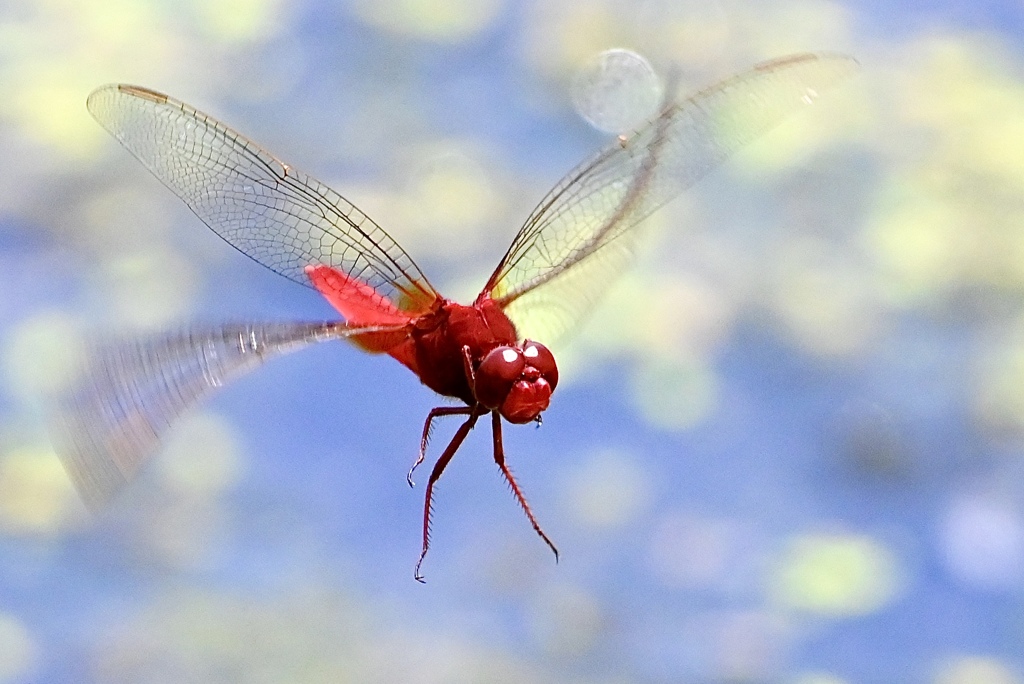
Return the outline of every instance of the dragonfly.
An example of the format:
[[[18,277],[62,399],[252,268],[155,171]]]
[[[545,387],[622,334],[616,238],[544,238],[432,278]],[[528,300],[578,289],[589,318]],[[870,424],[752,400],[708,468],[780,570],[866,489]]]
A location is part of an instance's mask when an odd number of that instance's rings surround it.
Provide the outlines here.
[[[666,101],[659,114],[632,132],[617,137],[562,178],[534,208],[472,304],[461,304],[441,296],[393,237],[342,196],[313,177],[290,166],[214,118],[182,102],[148,88],[121,84],[100,87],[87,98],[90,114],[222,239],[245,255],[286,278],[314,289],[339,312],[341,320],[309,322],[260,322],[196,325],[184,329],[92,343],[80,374],[58,403],[56,414],[57,449],[74,484],[90,509],[101,510],[135,478],[173,422],[215,389],[281,355],[323,341],[347,340],[367,352],[389,355],[414,373],[426,388],[460,403],[435,407],[427,415],[407,483],[426,458],[435,420],[458,415],[463,420],[433,465],[425,485],[420,552],[414,570],[415,580],[424,581],[421,569],[430,546],[434,487],[471,430],[488,415],[491,425],[493,460],[533,529],[558,559],[558,549],[542,528],[507,463],[502,440],[502,424],[539,423],[559,382],[554,354],[546,345],[576,327],[631,262],[643,220],[725,161],[732,154],[855,72],[857,61],[841,54],[805,53],[766,62],[686,97]]]

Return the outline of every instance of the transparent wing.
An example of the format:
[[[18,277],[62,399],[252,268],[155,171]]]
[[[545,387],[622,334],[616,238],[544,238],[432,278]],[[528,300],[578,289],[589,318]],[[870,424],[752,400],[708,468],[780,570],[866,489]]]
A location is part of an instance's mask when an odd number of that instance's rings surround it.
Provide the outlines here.
[[[318,264],[328,265],[370,286],[404,310],[414,313],[427,310],[438,296],[411,258],[389,235],[344,198],[314,178],[293,169],[225,125],[186,104],[154,91],[131,85],[109,85],[92,92],[86,104],[94,118],[193,210],[215,233],[244,254],[281,275],[308,286],[303,268]]]
[[[335,323],[310,323],[235,324],[196,328],[144,338],[126,339],[97,345],[87,351],[85,364],[72,386],[56,400],[51,419],[56,447],[76,487],[89,507],[100,510],[132,479],[145,459],[154,451],[164,430],[178,417],[215,388],[263,364],[266,360],[317,342],[394,328],[367,327],[355,328]]]
[[[631,228],[726,160],[732,153],[782,121],[792,111],[814,102],[820,92],[850,76],[858,68],[855,59],[841,55],[801,54],[770,61],[670,105],[656,118],[627,137],[621,137],[564,177],[539,204],[523,226],[483,290],[505,308],[521,335],[547,341],[573,327],[630,261],[636,234]]]

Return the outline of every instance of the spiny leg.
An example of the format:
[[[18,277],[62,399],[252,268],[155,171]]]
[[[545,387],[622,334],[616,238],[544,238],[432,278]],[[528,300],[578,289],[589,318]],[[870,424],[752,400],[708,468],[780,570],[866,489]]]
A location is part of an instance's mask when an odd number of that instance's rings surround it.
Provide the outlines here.
[[[501,418],[499,412],[495,411],[492,414],[492,428],[494,452],[494,459],[531,524],[533,528],[554,553],[557,563],[559,556],[558,550],[539,525],[506,463],[503,449],[501,427]]]
[[[469,386],[471,395],[475,398],[476,396],[475,383],[475,373],[472,362],[471,351],[468,345],[463,345],[461,350],[465,375]]]
[[[413,474],[417,467],[425,460],[425,456],[432,428],[432,422],[435,418],[452,415],[469,415],[472,411],[471,407],[466,406],[464,407],[435,407],[429,413],[425,422],[422,434],[418,456],[416,460],[408,472],[407,477],[407,481],[410,487],[414,487]]]
[[[432,491],[434,485],[478,419],[480,414],[475,410],[470,410],[469,417],[459,428],[441,456],[435,464],[427,483],[425,493],[422,547],[421,553],[415,567],[414,576],[416,580],[422,583],[425,581],[420,573],[420,569],[429,547],[432,504]]]

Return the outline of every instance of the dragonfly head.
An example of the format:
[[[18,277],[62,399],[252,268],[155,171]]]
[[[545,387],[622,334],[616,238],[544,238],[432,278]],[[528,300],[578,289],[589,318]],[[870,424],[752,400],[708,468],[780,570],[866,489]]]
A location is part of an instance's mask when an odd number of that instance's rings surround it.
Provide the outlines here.
[[[476,399],[486,408],[499,411],[502,416],[511,423],[527,423],[536,419],[547,407],[558,380],[558,370],[552,353],[541,344],[527,340],[520,345],[504,345],[497,347],[486,354],[476,371],[475,383]]]

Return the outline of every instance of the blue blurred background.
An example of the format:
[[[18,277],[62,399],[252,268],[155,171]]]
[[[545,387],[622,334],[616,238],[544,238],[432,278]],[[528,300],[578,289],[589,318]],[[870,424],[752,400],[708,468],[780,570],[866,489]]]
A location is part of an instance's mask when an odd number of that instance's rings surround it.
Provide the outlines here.
[[[0,309],[0,682],[652,682],[1021,684],[1024,680],[1024,53],[1024,7],[1016,0],[959,3],[709,0],[354,0],[5,0],[0,15]],[[87,517],[48,442],[39,406],[66,381],[75,342],[94,332],[160,330],[194,321],[333,318],[327,303],[227,248],[89,118],[83,100],[98,85],[121,80],[165,91],[216,116],[341,192],[395,236],[442,291],[464,301],[474,296],[534,203],[562,174],[606,140],[573,105],[573,83],[601,50],[633,49],[691,91],[768,58],[809,50],[842,51],[860,58],[862,74],[751,147],[651,220],[639,263],[570,343],[556,347],[564,378],[542,426],[506,429],[506,452],[541,522],[563,552],[559,565],[525,522],[491,461],[487,430],[474,433],[440,482],[426,587],[412,581],[423,499],[405,483],[424,417],[437,400],[396,362],[328,344],[276,362],[223,391],[178,426],[136,486],[104,517]]]

